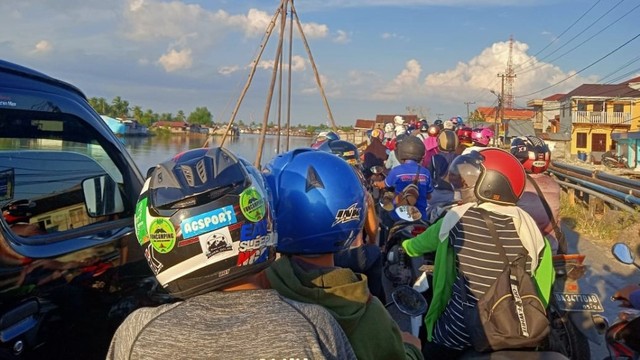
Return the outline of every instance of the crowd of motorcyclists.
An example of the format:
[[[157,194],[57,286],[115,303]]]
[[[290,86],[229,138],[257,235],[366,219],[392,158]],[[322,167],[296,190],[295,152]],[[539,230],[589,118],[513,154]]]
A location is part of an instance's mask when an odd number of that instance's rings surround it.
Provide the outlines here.
[[[189,150],[155,167],[148,177],[136,209],[136,235],[160,284],[177,299],[175,303],[137,310],[124,321],[111,342],[108,358],[122,359],[194,356],[205,358],[267,358],[388,359],[457,358],[472,346],[462,313],[464,306],[472,306],[486,292],[502,269],[497,246],[503,247],[509,261],[526,254],[526,270],[532,277],[546,306],[554,279],[551,255],[566,252],[566,245],[557,227],[561,188],[546,172],[551,156],[548,145],[535,135],[512,139],[509,150],[499,149],[492,128],[470,128],[458,116],[445,121],[406,123],[401,115],[392,122],[368,132],[366,145],[360,148],[331,132],[321,133],[307,149],[296,149],[275,157],[262,171],[223,148]],[[383,224],[400,220],[396,214],[381,207],[382,198],[371,193],[387,193],[386,201],[394,206],[416,206],[422,220],[430,225],[425,232],[403,242],[402,247],[410,257],[434,252],[433,295],[425,318],[426,334],[420,338],[400,330],[383,305],[389,300],[382,283]],[[618,295],[636,307],[640,301],[640,287],[622,289]],[[488,216],[498,229],[494,244],[484,216]],[[463,302],[462,293],[470,296]]]

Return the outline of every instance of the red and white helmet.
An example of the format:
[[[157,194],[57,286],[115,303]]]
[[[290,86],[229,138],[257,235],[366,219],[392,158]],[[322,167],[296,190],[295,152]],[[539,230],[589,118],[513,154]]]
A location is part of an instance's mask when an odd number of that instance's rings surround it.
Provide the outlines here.
[[[473,132],[471,128],[467,127],[462,127],[457,129],[457,134],[459,141],[459,143],[464,145],[471,146],[472,144],[472,134]]]
[[[549,166],[551,154],[549,147],[541,138],[533,136],[523,136],[512,139],[510,151],[522,164],[526,172],[535,174],[545,172]]]
[[[475,146],[486,147],[488,146],[495,135],[493,130],[489,128],[478,128],[473,130],[472,137],[472,141]]]

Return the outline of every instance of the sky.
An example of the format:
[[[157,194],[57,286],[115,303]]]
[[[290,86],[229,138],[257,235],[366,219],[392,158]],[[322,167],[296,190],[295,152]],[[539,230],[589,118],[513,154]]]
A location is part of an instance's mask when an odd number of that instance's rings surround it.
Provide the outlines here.
[[[640,3],[636,0],[311,0],[285,1],[295,7],[293,22],[288,16],[284,36],[280,36],[280,18],[268,37],[268,27],[281,4],[280,0],[205,0],[200,1],[128,0],[10,0],[0,1],[0,58],[34,69],[77,86],[89,97],[101,97],[110,102],[116,95],[145,110],[176,115],[180,109],[187,115],[198,107],[207,107],[216,122],[227,122],[237,106],[236,121],[261,123],[264,119],[279,39],[283,38],[283,71],[276,76],[268,122],[286,122],[290,99],[291,124],[330,124],[330,116],[316,81],[314,63],[332,115],[337,126],[354,126],[356,119],[374,119],[377,114],[416,114],[429,120],[465,116],[479,106],[496,106],[501,89],[501,75],[506,73],[510,53],[514,71],[513,87],[514,107],[524,108],[529,100],[567,92],[584,83],[619,83],[640,75]],[[293,23],[293,41],[289,42],[289,24]],[[311,54],[309,58],[301,33],[307,41]],[[239,101],[246,85],[246,95]]]

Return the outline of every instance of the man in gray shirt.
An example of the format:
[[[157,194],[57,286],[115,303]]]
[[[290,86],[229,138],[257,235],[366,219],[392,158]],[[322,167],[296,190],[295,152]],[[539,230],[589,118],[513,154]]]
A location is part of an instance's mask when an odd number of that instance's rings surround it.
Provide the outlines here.
[[[264,290],[264,270],[275,258],[276,235],[270,201],[262,175],[246,161],[221,148],[189,150],[155,167],[144,186],[137,205],[135,217],[136,234],[151,268],[160,284],[179,301],[154,308],[141,308],[129,315],[117,330],[111,342],[106,359],[356,359],[346,336],[332,316],[321,306],[293,301],[280,296],[275,290]]]

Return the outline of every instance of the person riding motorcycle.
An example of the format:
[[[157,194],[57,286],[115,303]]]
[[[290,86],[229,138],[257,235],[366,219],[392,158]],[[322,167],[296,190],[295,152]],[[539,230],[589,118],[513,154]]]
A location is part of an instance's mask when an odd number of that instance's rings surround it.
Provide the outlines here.
[[[448,169],[449,165],[446,159],[439,154],[434,155],[431,163],[429,169],[431,173],[434,190],[433,191],[426,210],[430,223],[432,223],[441,216],[444,209],[453,204],[455,197],[455,193],[452,185],[448,181]]]
[[[363,154],[363,174],[368,181],[372,175],[371,168],[375,166],[379,166],[384,167],[385,162],[388,158],[387,148],[382,144],[384,133],[379,129],[373,129],[371,135],[371,143],[364,149]]]
[[[428,170],[420,165],[425,153],[425,148],[423,142],[415,136],[408,136],[399,142],[395,154],[401,164],[391,169],[384,181],[378,181],[373,184],[381,189],[386,188],[393,188],[397,196],[403,193],[403,190],[417,181],[418,194],[414,204],[421,213],[422,219],[427,220],[426,208],[428,204],[428,200],[433,189],[431,176]],[[397,214],[391,213],[392,220],[398,220]],[[395,199],[394,204],[399,203]]]
[[[382,260],[381,253],[378,243],[378,218],[376,214],[376,208],[371,192],[365,191],[364,195],[367,207],[363,229],[352,246],[334,254],[334,261],[337,266],[349,268],[358,273],[362,273],[367,276],[369,288],[372,294],[380,299],[385,300],[385,295],[382,280]],[[325,142],[318,150],[332,153],[340,157],[350,164],[357,175],[362,181],[362,186],[367,187],[367,183],[363,176],[358,158],[357,146],[347,141],[339,140]]]
[[[437,137],[438,149],[438,153],[442,155],[446,160],[450,165],[458,155],[457,151],[459,143],[458,137],[455,131],[446,128],[440,132]]]
[[[259,274],[275,260],[277,233],[270,194],[261,173],[246,161],[223,148],[201,148],[183,152],[152,169],[139,197],[135,213],[135,233],[149,265],[159,283],[178,301],[174,303],[138,309],[129,315],[115,332],[106,359],[235,358],[289,358],[293,356],[303,358],[355,359],[354,353],[344,333],[329,312],[319,306],[287,299],[273,290],[265,289]],[[246,338],[251,338],[252,346],[247,346]]]
[[[499,239],[511,261],[524,249],[529,253],[527,272],[533,274],[542,301],[547,305],[554,277],[550,248],[530,216],[515,205],[525,186],[525,173],[518,160],[508,152],[493,147],[457,157],[449,167],[448,181],[459,195],[463,204],[452,208],[443,217],[421,234],[402,243],[402,247],[409,256],[416,256],[435,251],[433,279],[433,294],[425,320],[428,341],[423,344],[423,354],[436,358],[453,358],[470,346],[470,339],[461,315],[462,305],[461,289],[458,285],[462,273],[467,279],[466,289],[474,296],[468,300],[474,302],[490,286],[502,270],[502,263],[493,243],[486,241],[492,236],[481,213],[486,210],[499,229]]]
[[[473,143],[472,145],[466,148],[462,152],[462,154],[467,154],[474,150],[479,151],[485,148],[490,146],[491,140],[494,136],[493,130],[489,128],[477,128],[472,130],[471,138]]]
[[[555,254],[559,252],[565,254],[567,253],[567,246],[560,234],[556,234],[553,223],[557,221],[559,214],[561,189],[559,185],[546,171],[550,163],[551,153],[547,144],[540,138],[533,136],[523,136],[512,139],[510,151],[522,164],[528,176],[525,191],[516,205],[526,211],[535,220],[538,227],[549,241]],[[546,202],[553,218],[551,219],[542,202],[541,195]],[[535,187],[534,182],[541,189],[539,194]]]
[[[429,168],[432,161],[432,157],[439,152],[438,145],[438,136],[441,130],[439,126],[435,124],[428,126],[427,132],[428,136],[423,140],[425,147],[425,155],[422,161],[422,165]]]
[[[350,269],[335,267],[333,254],[348,248],[362,229],[367,206],[363,188],[357,176],[343,160],[325,152],[308,149],[297,149],[277,156],[266,165],[263,173],[274,196],[273,200],[278,236],[277,250],[281,255],[265,272],[266,282],[284,296],[302,302],[319,304],[328,309],[343,328],[356,354],[359,359],[387,359],[422,358],[418,350],[419,340],[409,334],[403,335],[379,299],[368,292],[366,276],[355,273]],[[413,344],[403,342],[403,338]]]
[[[473,130],[469,127],[463,126],[457,128],[456,133],[458,137],[459,148],[455,151],[457,151],[459,155],[464,149],[473,145],[473,138],[472,140]]]
[[[319,133],[317,137],[315,138],[313,143],[309,146],[312,148],[316,149],[321,146],[324,142],[334,140],[338,140],[340,139],[339,135],[332,131],[324,131]]]

